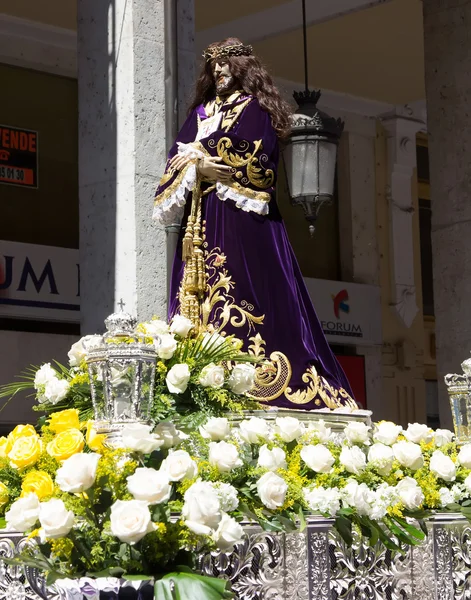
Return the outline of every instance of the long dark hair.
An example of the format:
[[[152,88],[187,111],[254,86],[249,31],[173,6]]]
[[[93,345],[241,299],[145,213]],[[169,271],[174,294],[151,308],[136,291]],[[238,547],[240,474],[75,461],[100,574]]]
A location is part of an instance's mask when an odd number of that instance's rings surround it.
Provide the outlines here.
[[[262,108],[271,116],[272,124],[279,138],[284,139],[289,134],[291,127],[289,118],[292,111],[288,103],[282,98],[269,73],[256,56],[230,56],[224,59],[229,62],[231,72],[245,93],[250,94],[256,98]],[[202,104],[209,102],[216,94],[216,90],[211,61],[205,61],[204,66],[197,80],[194,98],[190,106],[190,111]],[[211,44],[209,48],[240,44],[243,42],[236,38],[228,38],[222,41]]]

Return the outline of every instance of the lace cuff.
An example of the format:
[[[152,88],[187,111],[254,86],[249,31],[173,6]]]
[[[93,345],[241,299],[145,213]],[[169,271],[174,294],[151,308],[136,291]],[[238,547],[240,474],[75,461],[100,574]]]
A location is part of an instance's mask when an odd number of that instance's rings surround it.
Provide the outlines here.
[[[233,200],[238,208],[246,212],[253,212],[262,215],[267,215],[269,212],[269,208],[268,201],[258,199],[244,195],[243,191],[237,191],[234,189],[219,182],[216,183],[216,194],[220,200],[225,201],[228,199]]]
[[[187,193],[193,190],[197,179],[196,164],[189,164],[182,173],[182,177],[170,188],[163,193],[164,197],[160,203],[155,205],[152,218],[163,225],[169,225],[173,223],[179,223],[183,216]]]

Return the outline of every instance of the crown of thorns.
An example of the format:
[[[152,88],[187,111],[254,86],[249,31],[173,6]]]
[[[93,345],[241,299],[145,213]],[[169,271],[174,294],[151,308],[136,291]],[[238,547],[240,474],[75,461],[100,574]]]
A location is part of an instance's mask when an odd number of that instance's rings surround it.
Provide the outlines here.
[[[216,46],[207,48],[203,53],[203,57],[204,57],[206,61],[210,61],[228,57],[231,56],[248,56],[252,55],[253,49],[251,45],[235,44],[236,45]]]

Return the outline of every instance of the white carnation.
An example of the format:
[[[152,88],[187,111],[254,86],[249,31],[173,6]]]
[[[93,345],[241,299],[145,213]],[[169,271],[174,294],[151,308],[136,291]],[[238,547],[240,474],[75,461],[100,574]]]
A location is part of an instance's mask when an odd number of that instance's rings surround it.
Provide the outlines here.
[[[334,517],[340,508],[340,493],[337,487],[329,488],[316,487],[308,490],[306,487],[303,491],[305,501],[311,511],[315,513],[320,513],[327,516]]]
[[[44,363],[38,370],[35,375],[34,382],[34,386],[37,391],[40,386],[45,386],[50,380],[57,379],[57,374],[55,370],[51,367],[50,363]]]
[[[61,401],[67,396],[70,386],[68,382],[64,379],[53,378],[55,379],[51,379],[46,383],[42,399],[48,401],[50,404],[55,405]]]
[[[233,486],[227,483],[221,482],[217,482],[213,484],[213,486],[215,491],[218,496],[220,502],[221,510],[225,512],[229,512],[237,509],[239,502],[237,491]]]
[[[454,503],[455,499],[454,498],[453,492],[447,488],[443,487],[439,489],[439,491],[441,507],[444,508],[450,504]]]

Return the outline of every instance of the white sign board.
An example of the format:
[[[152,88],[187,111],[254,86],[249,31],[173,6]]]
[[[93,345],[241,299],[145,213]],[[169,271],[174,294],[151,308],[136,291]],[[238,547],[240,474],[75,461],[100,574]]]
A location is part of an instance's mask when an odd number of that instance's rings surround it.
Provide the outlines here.
[[[382,345],[381,311],[380,288],[375,286],[317,279],[305,278],[305,282],[327,340],[331,343],[355,345]]]
[[[0,316],[4,317],[69,322],[75,323],[80,321],[79,250],[6,241],[0,241]]]

